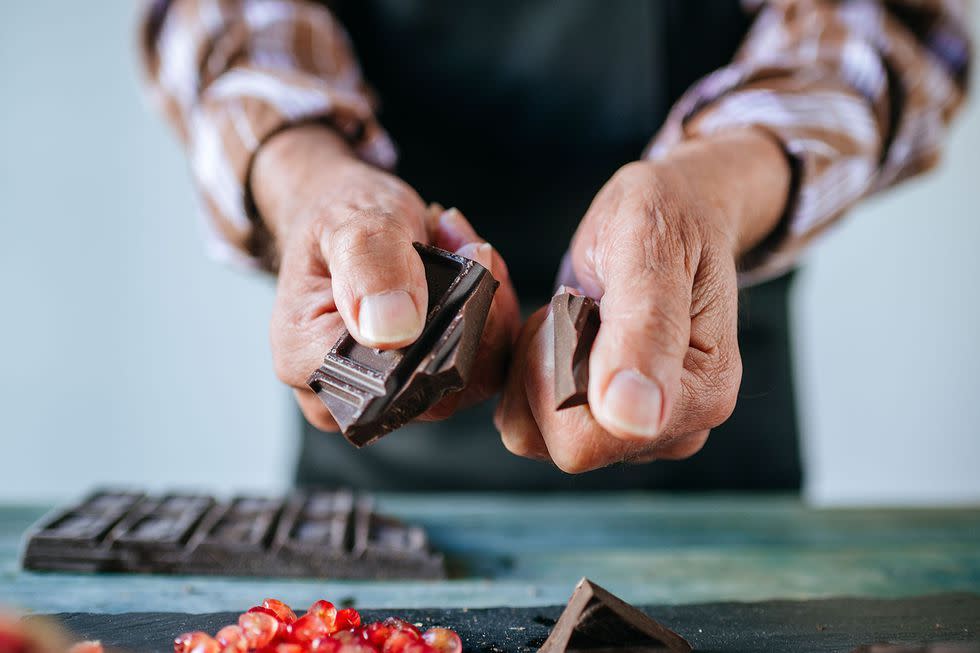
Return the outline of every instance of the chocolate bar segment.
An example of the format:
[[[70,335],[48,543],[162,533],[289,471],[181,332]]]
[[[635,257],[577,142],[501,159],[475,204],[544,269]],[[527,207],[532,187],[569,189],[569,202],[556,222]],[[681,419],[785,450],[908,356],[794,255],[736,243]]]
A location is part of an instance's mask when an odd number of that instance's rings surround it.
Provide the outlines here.
[[[445,395],[462,389],[467,381],[495,291],[498,285],[488,271],[476,262],[440,249],[415,243],[425,268],[429,299],[426,323],[420,336],[415,343],[397,350],[381,350],[361,345],[346,331],[325,356],[323,364],[309,377],[308,384],[330,411],[346,438],[355,446],[362,447],[417,417],[437,403]]]
[[[588,403],[589,357],[594,340],[598,332],[600,321],[598,304],[591,298],[564,292],[554,296],[551,303],[554,334],[554,362],[556,411]]]
[[[111,550],[117,531],[126,529],[125,521],[144,500],[144,494],[125,491],[98,491],[77,505],[58,510],[43,518],[30,538],[24,553],[25,568],[28,560],[40,565],[32,568],[47,568],[48,564],[67,571],[99,571],[108,570],[118,557],[118,552]]]
[[[538,653],[569,653],[581,651],[620,651],[634,653],[691,653],[692,647],[684,638],[662,625],[646,614],[583,577],[576,587],[565,609]]]
[[[79,504],[41,521],[30,534],[23,555],[23,567],[36,570],[85,571],[366,579],[438,579],[446,577],[443,556],[431,551],[424,530],[375,513],[373,498],[344,491],[299,492],[284,499],[240,497],[222,503],[209,496],[178,494],[155,497],[132,493],[98,492]]]

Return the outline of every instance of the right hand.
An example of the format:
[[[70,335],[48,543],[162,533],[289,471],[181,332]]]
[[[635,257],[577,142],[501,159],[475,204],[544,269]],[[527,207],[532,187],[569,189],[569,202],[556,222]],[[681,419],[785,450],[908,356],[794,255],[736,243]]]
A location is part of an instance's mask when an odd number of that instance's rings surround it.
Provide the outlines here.
[[[281,263],[270,334],[276,375],[293,389],[303,414],[312,425],[327,432],[339,430],[334,418],[305,383],[345,327],[360,344],[381,349],[395,349],[413,343],[423,329],[428,300],[424,267],[412,242],[428,243],[480,262],[501,283],[493,301],[469,383],[462,392],[446,397],[420,419],[443,419],[460,407],[487,399],[499,390],[505,377],[510,350],[520,325],[518,303],[504,262],[497,252],[480,238],[458,210],[429,210],[415,191],[398,178],[358,160],[346,143],[326,127],[311,125],[292,128],[272,138],[258,151],[251,178],[256,206],[273,235]]]

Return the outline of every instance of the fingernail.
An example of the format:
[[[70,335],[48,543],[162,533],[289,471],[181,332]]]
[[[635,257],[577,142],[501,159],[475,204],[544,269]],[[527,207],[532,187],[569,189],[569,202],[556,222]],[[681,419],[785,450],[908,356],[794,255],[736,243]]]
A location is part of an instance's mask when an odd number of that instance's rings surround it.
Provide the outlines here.
[[[492,252],[492,246],[488,243],[469,243],[460,248],[456,253],[479,263],[488,270],[491,270],[493,261]]]
[[[610,423],[626,432],[643,437],[654,437],[659,432],[662,409],[662,394],[658,384],[635,370],[622,370],[617,372],[609,383],[601,403],[602,416]]]
[[[358,327],[363,338],[373,344],[382,345],[416,339],[423,329],[423,319],[410,295],[405,290],[396,290],[365,297],[361,300],[358,318]]]
[[[461,213],[454,207],[442,212],[439,219],[440,226],[451,233],[455,232],[462,218]]]

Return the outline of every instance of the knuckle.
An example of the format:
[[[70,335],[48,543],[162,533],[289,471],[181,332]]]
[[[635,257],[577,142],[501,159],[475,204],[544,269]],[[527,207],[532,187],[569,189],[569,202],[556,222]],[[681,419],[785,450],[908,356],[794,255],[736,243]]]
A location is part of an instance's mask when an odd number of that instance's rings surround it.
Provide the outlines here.
[[[526,458],[532,457],[533,449],[530,445],[529,439],[522,434],[510,424],[503,424],[502,427],[498,427],[500,431],[502,443],[507,451],[516,456]]]
[[[654,174],[654,169],[652,165],[649,161],[641,160],[634,160],[623,165],[613,174],[613,179],[616,183],[633,185],[635,184],[648,185]]]
[[[681,460],[689,458],[695,455],[703,448],[707,441],[709,433],[709,429],[704,429],[700,431],[688,434],[675,438],[672,442],[663,447],[658,453],[659,457],[668,460]]]
[[[734,411],[737,401],[741,380],[742,366],[740,357],[736,349],[735,354],[723,355],[722,362],[712,376],[714,380],[712,391],[714,401],[712,403],[708,415],[709,421],[708,428],[714,428],[728,419]]]
[[[326,407],[310,405],[301,407],[302,412],[309,423],[320,431],[331,432],[338,430],[335,422]]]
[[[692,403],[689,413],[690,418],[683,421],[690,430],[709,429],[718,426],[730,417],[736,405],[741,381],[742,365],[737,348],[726,352],[725,348],[717,348],[709,354],[701,351],[692,352],[685,360],[685,368],[690,375],[683,381],[686,395]]]
[[[279,380],[288,385],[295,386],[305,385],[305,377],[298,378],[292,348],[289,343],[297,339],[294,336],[299,329],[294,319],[279,311],[274,311],[270,324],[269,339],[274,373]]]
[[[552,459],[557,467],[565,473],[575,475],[584,473],[592,470],[600,466],[597,462],[595,455],[590,451],[583,447],[579,446],[563,446],[551,452]]]
[[[381,212],[359,212],[331,231],[329,238],[329,249],[333,258],[352,258],[382,251],[393,241],[408,238],[408,230],[389,214]]]
[[[683,311],[672,310],[664,303],[643,300],[624,306],[617,305],[615,316],[603,315],[603,324],[609,324],[618,334],[615,339],[615,347],[620,348],[624,347],[641,351],[654,351],[663,354],[682,356],[689,344],[690,320]]]

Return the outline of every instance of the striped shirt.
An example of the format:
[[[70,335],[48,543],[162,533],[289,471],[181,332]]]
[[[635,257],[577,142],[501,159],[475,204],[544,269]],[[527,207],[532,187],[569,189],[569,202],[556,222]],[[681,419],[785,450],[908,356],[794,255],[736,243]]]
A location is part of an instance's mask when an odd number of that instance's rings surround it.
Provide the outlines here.
[[[660,159],[683,140],[749,124],[767,130],[779,140],[793,165],[794,182],[785,215],[778,228],[743,263],[742,281],[751,282],[775,276],[791,267],[804,247],[860,199],[934,166],[949,123],[964,99],[971,55],[966,0],[759,0],[742,2],[754,16],[752,27],[732,62],[697,82],[675,105],[643,156]],[[157,0],[147,3],[142,32],[143,65],[152,95],[185,143],[219,256],[264,268],[275,266],[268,235],[252,202],[248,183],[251,163],[261,144],[280,130],[301,122],[318,121],[331,125],[346,138],[364,160],[388,169],[396,163],[395,147],[375,116],[376,102],[361,73],[347,35],[325,4],[308,0]]]

